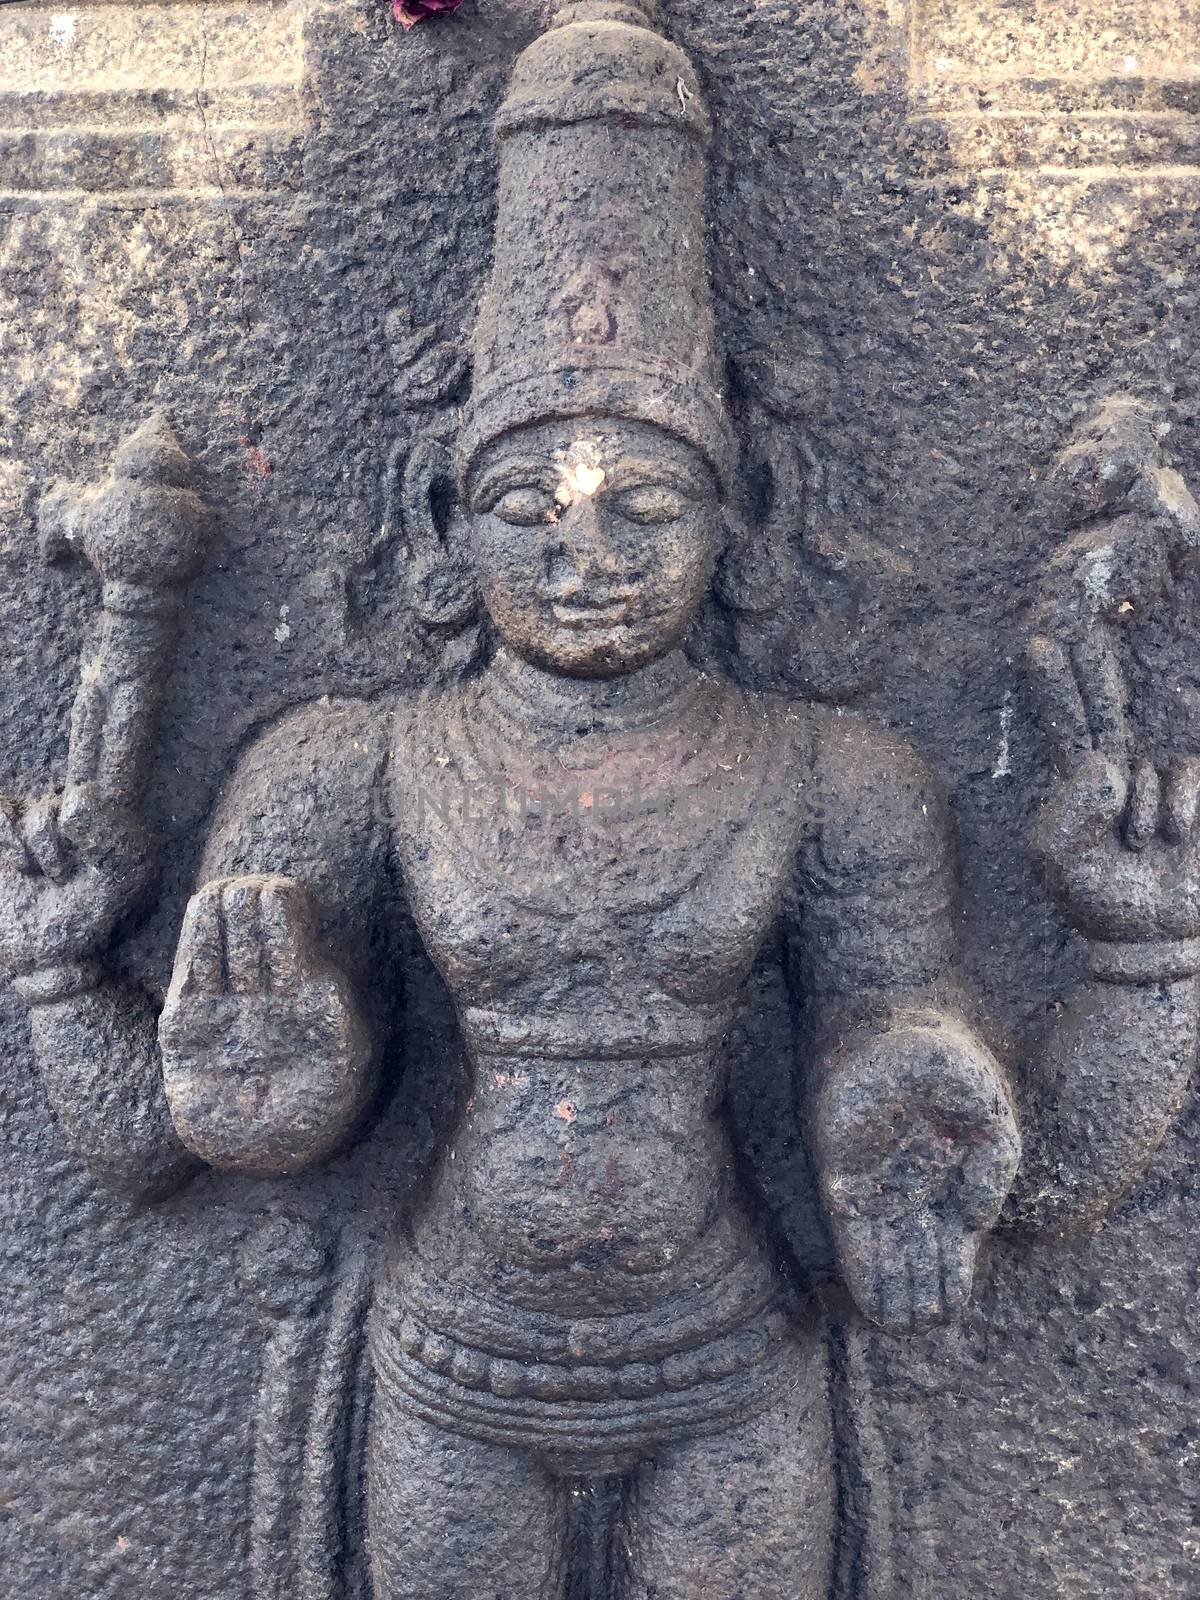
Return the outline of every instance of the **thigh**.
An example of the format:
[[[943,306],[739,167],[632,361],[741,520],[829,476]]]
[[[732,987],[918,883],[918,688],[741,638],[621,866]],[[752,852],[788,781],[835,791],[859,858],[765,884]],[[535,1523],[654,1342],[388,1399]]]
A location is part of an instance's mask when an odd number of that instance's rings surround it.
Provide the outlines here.
[[[832,1453],[824,1358],[820,1350],[797,1348],[792,1381],[774,1407],[721,1434],[679,1447],[638,1469],[630,1502],[628,1533],[631,1600],[826,1600],[830,1584],[833,1516]]]
[[[410,1414],[402,1399],[377,1393],[372,1412],[368,1465],[368,1538],[376,1600],[542,1600],[562,1600],[565,1590],[567,1514],[567,1490],[528,1455],[450,1434]]]

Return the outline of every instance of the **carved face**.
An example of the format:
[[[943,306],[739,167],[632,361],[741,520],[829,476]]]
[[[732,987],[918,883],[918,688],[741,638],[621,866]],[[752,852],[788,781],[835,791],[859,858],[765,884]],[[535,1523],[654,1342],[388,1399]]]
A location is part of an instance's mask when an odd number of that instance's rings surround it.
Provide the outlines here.
[[[522,658],[569,676],[613,676],[633,670],[667,653],[683,636],[709,583],[718,545],[719,492],[711,470],[693,448],[647,424],[582,419],[530,427],[501,440],[481,459],[470,488],[474,555],[485,604],[504,643]]]

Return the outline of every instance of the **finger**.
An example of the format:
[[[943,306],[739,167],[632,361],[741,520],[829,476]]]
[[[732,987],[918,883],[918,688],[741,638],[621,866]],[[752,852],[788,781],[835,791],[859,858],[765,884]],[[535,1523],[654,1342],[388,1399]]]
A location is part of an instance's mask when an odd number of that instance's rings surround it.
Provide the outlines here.
[[[1055,860],[1071,853],[1091,848],[1118,822],[1125,809],[1128,785],[1123,772],[1101,752],[1094,751],[1083,760],[1050,797],[1034,829],[1034,844],[1039,853]]]
[[[850,1217],[834,1215],[838,1259],[844,1280],[856,1304],[865,1316],[876,1322],[881,1321],[881,1308],[884,1297],[880,1274],[882,1264],[887,1258],[883,1226],[873,1219],[859,1216]]]
[[[92,782],[96,777],[100,766],[106,706],[104,688],[95,675],[97,663],[93,661],[86,669],[72,709],[68,759],[68,785],[75,785]]]
[[[289,879],[275,878],[267,881],[262,887],[259,904],[262,956],[268,987],[276,991],[292,991],[300,987],[312,974],[311,917],[308,895],[300,885]]]
[[[71,865],[69,848],[60,831],[58,818],[59,800],[57,796],[42,798],[27,807],[22,820],[22,829],[27,850],[41,872],[54,882],[61,882],[70,874]]]
[[[904,1242],[908,1285],[908,1321],[912,1332],[931,1328],[943,1318],[942,1252],[933,1221],[927,1212],[917,1210],[901,1224],[901,1236]]]
[[[189,902],[183,923],[172,982],[172,991],[183,996],[197,995],[214,996],[221,994],[225,989],[223,927],[220,908],[222,887],[220,883],[205,885]]]
[[[910,1288],[906,1262],[897,1247],[896,1235],[884,1222],[872,1215],[834,1216],[839,1261],[844,1281],[859,1309],[865,1317],[890,1332],[908,1332]]]
[[[974,1147],[964,1161],[961,1178],[954,1195],[954,1212],[972,1232],[991,1228],[995,1223],[1016,1176],[1020,1158],[1020,1143],[1014,1121],[998,1136]]]
[[[261,880],[240,879],[226,885],[222,899],[222,914],[224,925],[226,969],[230,988],[234,994],[248,996],[263,993],[265,980],[260,919],[259,915]]]
[[[16,803],[4,797],[0,797],[0,863],[9,868],[23,874],[31,874],[37,869],[26,847],[21,828],[20,810]]]
[[[873,1312],[867,1311],[879,1325],[890,1333],[903,1336],[915,1331],[913,1320],[914,1283],[907,1254],[899,1248],[899,1240],[894,1232],[888,1231],[879,1244],[879,1259],[876,1264],[876,1293]]]
[[[1157,771],[1151,763],[1139,760],[1135,768],[1127,809],[1125,825],[1125,840],[1128,847],[1135,851],[1144,849],[1159,830],[1160,785]]]
[[[1096,747],[1118,763],[1127,763],[1131,742],[1126,708],[1127,697],[1124,679],[1113,642],[1111,629],[1102,624],[1095,624],[1073,645],[1071,653],[1091,732]]]
[[[939,1289],[943,1317],[947,1319],[957,1316],[966,1306],[972,1294],[978,1251],[978,1235],[964,1230],[957,1218],[942,1225],[939,1236]]]
[[[892,1238],[882,1223],[873,1220],[865,1228],[867,1239],[859,1267],[859,1292],[855,1297],[865,1315],[882,1327],[892,1331],[903,1316],[906,1283],[901,1263],[897,1259]],[[855,1292],[855,1284],[850,1282],[851,1291]]]
[[[1200,810],[1200,758],[1190,757],[1174,763],[1167,776],[1161,808],[1161,822],[1163,834],[1167,841],[1174,844],[1186,843],[1192,837]]]
[[[1040,721],[1055,764],[1063,770],[1069,770],[1093,749],[1090,727],[1073,666],[1066,650],[1054,640],[1038,634],[1029,643],[1026,653],[1026,664],[1038,709]]]

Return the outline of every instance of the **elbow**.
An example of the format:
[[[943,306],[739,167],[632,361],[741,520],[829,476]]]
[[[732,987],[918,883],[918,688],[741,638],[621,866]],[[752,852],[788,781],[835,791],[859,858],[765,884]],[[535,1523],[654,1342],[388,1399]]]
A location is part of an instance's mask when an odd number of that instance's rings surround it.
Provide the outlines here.
[[[1112,1121],[1103,1129],[1080,1127],[1067,1134],[1060,1130],[1049,1140],[1044,1130],[1029,1130],[1026,1135],[1026,1157],[1001,1221],[1004,1231],[1049,1241],[1081,1236],[1097,1231],[1146,1176],[1175,1123],[1173,1114],[1149,1118],[1137,1114],[1127,1121]]]
[[[48,1097],[60,1125],[77,1157],[101,1186],[133,1206],[144,1206],[164,1201],[186,1186],[201,1164],[181,1143],[165,1114],[165,1108],[95,1107],[63,1092],[55,1093],[55,1086],[47,1082]]]
[[[1020,1094],[1025,1160],[1004,1221],[1010,1229],[1050,1239],[1094,1231],[1143,1181],[1176,1126],[1189,1095],[1195,1050],[1194,1023],[1190,1005],[1163,1008],[1163,998],[1146,988],[1107,988],[1078,992],[1043,1048],[1026,1069]]]

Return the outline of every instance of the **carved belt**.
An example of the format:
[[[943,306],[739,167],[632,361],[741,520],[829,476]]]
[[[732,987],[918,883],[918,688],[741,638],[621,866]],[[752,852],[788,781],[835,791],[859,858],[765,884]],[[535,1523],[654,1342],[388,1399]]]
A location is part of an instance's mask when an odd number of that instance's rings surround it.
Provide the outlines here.
[[[734,1333],[656,1363],[632,1362],[616,1367],[528,1365],[492,1355],[433,1333],[409,1315],[396,1327],[376,1316],[371,1343],[377,1382],[383,1397],[450,1431],[498,1444],[519,1446],[584,1462],[596,1456],[623,1456],[678,1439],[719,1430],[773,1402],[788,1375],[787,1353],[794,1347],[795,1333],[781,1307],[768,1307]]]
[[[546,1060],[646,1059],[707,1053],[720,1044],[730,1025],[731,1010],[727,1000],[706,1006],[684,1005],[665,996],[656,996],[654,1005],[645,1009],[632,1026],[625,1017],[608,1019],[603,1013],[559,1011],[549,1015],[516,1014],[483,1007],[464,1007],[460,1015],[463,1034],[473,1051],[481,1055],[528,1056]]]

